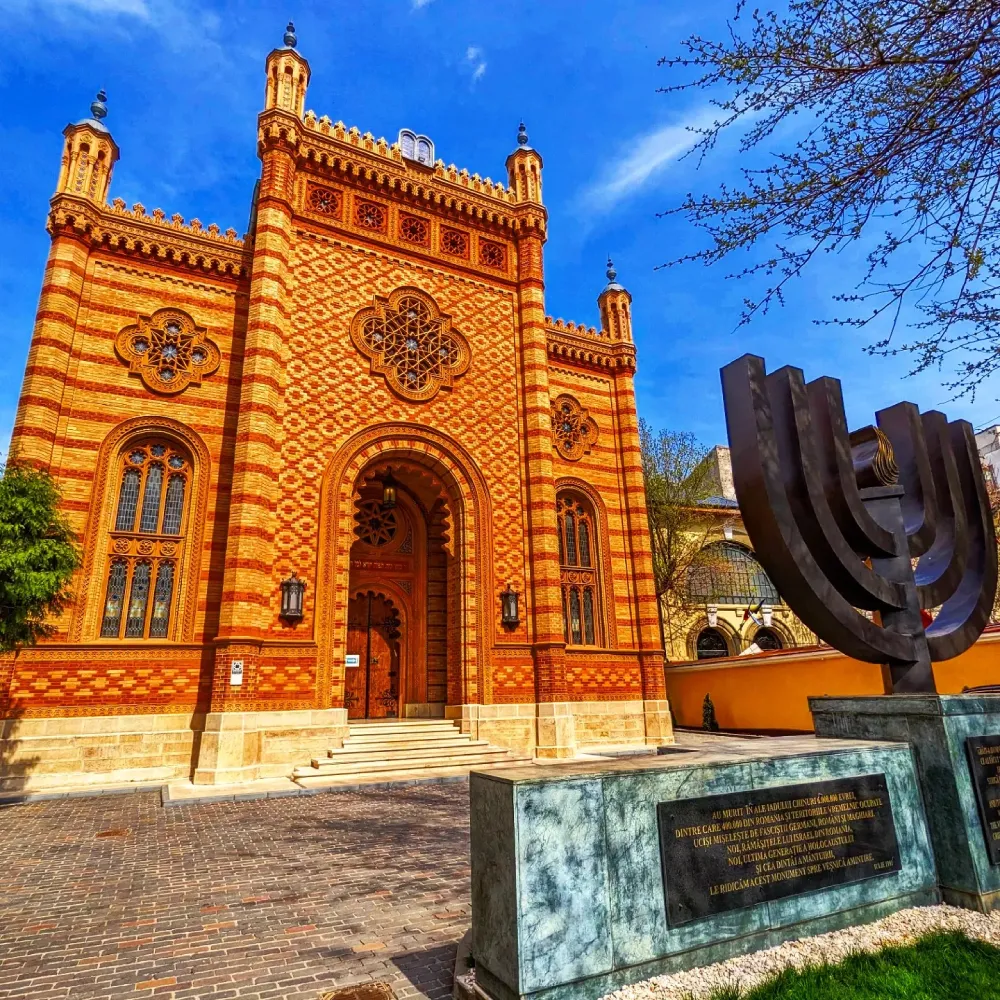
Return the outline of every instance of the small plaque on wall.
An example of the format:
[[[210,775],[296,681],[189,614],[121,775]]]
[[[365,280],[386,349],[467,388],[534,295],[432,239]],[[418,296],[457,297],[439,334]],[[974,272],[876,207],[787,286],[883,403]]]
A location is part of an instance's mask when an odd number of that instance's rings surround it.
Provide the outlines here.
[[[721,912],[752,906],[758,903],[894,873],[902,869],[885,774],[874,774],[662,802],[657,805],[662,867],[668,926],[674,927]]]
[[[360,654],[346,654],[345,659],[345,666],[348,668],[355,668],[360,666]]]
[[[992,865],[1000,865],[1000,734],[966,738],[966,750],[972,783],[975,792],[988,855]]]

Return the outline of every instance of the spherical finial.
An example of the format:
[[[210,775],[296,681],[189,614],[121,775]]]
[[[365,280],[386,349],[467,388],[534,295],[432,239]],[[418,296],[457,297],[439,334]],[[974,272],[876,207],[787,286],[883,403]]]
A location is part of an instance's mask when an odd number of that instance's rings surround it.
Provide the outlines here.
[[[289,48],[294,48],[297,43],[297,36],[296,36],[293,22],[289,20],[283,38],[285,46]]]
[[[107,107],[105,102],[107,101],[107,95],[103,88],[98,91],[95,99],[90,106],[91,116],[99,121],[106,117],[107,113]]]
[[[518,128],[517,142],[519,146],[523,147],[528,144],[528,135],[527,135],[525,123],[521,121]]]
[[[614,283],[617,277],[617,272],[614,267],[610,254],[607,263],[607,268],[606,275],[610,283]]]

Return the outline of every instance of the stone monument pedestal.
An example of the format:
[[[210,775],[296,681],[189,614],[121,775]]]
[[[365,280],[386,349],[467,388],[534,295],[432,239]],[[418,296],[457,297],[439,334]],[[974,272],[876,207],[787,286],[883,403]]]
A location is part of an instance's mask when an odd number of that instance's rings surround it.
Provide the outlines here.
[[[730,740],[720,749],[627,759],[578,761],[471,773],[472,954],[478,995],[493,1000],[593,1000],[636,981],[717,961],[788,940],[878,918],[904,907],[938,902],[932,854],[911,749],[907,744],[796,738]]]
[[[818,697],[809,699],[817,736],[908,742],[912,748],[935,856],[940,892],[945,902],[984,912],[1000,907],[1000,766],[1000,694],[935,695],[917,694],[855,697]],[[999,748],[991,755],[991,745]]]

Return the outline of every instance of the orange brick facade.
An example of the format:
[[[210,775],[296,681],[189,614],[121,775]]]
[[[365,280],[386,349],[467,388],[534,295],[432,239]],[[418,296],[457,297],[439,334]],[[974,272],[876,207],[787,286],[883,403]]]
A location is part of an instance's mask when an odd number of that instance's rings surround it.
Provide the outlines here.
[[[541,196],[542,158],[523,141],[507,160],[507,185],[405,155],[402,147],[304,111],[310,66],[288,46],[268,56],[265,107],[257,123],[262,178],[247,237],[107,198],[117,147],[100,120],[67,127],[63,167],[48,221],[52,240],[13,438],[15,453],[52,470],[85,553],[73,600],[50,641],[0,662],[6,716],[49,717],[324,710],[344,708],[350,600],[370,590],[386,596],[401,618],[396,712],[458,715],[458,706],[664,700],[665,696],[635,411],[629,293],[613,282],[600,296],[601,330],[546,317],[543,272],[546,215]],[[184,479],[183,526],[175,538],[121,530],[122,478],[136,447],[155,465],[154,446],[176,451]],[[592,520],[589,614],[577,640],[566,618],[566,573],[556,517],[557,496],[577,496]],[[162,564],[173,574],[167,609],[148,611],[145,637],[109,636],[110,567],[118,557],[131,583],[146,559],[150,607]],[[387,473],[398,483],[397,538],[384,550],[359,538],[359,505],[378,495]],[[305,584],[302,619],[281,617],[281,583],[294,572]],[[190,334],[179,359],[153,363],[158,342],[178,324]],[[520,595],[517,627],[501,623],[501,592],[509,585]],[[556,398],[568,398],[577,438],[560,440]],[[242,685],[231,684],[232,660],[244,662]]]

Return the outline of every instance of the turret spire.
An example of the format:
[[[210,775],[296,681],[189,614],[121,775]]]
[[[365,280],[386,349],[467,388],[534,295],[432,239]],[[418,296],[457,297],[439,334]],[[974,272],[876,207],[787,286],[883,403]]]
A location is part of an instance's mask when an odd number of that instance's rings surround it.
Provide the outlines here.
[[[521,121],[518,128],[517,142],[519,147],[524,148],[530,148],[528,145],[529,140],[527,135],[525,122]]]
[[[289,21],[286,27],[283,38],[284,44],[287,48],[295,48],[297,44],[297,37],[293,22]]]
[[[95,100],[90,105],[91,116],[98,121],[103,120],[107,115],[107,94],[102,87],[97,93]]]

